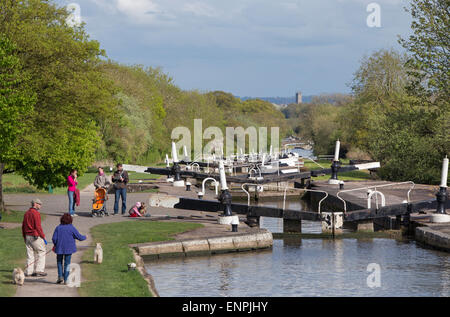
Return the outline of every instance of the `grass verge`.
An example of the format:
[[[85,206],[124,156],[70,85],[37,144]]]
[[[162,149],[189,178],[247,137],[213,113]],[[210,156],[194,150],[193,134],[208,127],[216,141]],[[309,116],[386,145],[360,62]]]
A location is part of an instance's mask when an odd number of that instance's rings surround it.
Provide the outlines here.
[[[13,229],[0,229],[0,297],[8,297],[13,296],[16,292],[16,286],[12,282],[12,272],[15,267],[21,267],[23,268],[26,257],[25,245],[22,236],[21,228],[17,228]],[[2,213],[2,222],[7,223],[22,223],[24,212],[16,211],[8,211]],[[45,215],[41,214],[42,220],[44,220]]]
[[[9,210],[1,213],[2,217],[1,222],[8,223],[22,223],[25,212],[21,211],[15,211]],[[41,221],[44,221],[46,216],[46,215],[41,213]]]
[[[201,227],[201,224],[164,222],[133,222],[135,221],[100,225],[91,229],[91,233],[94,244],[98,242],[102,243],[104,258],[102,265],[92,263],[94,251],[93,247],[84,252],[82,262],[82,273],[85,280],[82,284],[79,290],[80,295],[86,297],[147,297],[151,296],[147,283],[142,277],[138,271],[127,271],[127,263],[134,262],[132,252],[128,245],[130,244],[161,241],[172,240],[173,235],[195,229]]]
[[[338,175],[339,180],[346,181],[357,181],[370,180],[372,179],[369,171],[363,170],[355,170],[357,171],[352,171],[340,173]],[[316,180],[326,180],[330,179],[331,175],[325,175],[323,176],[314,177],[311,179]]]
[[[12,282],[12,272],[15,267],[23,267],[24,261],[26,256],[25,245],[22,237],[21,228],[14,229],[0,229],[0,278],[0,297],[12,297],[16,292],[16,286]]]
[[[14,173],[8,174],[3,174],[3,189],[4,193],[8,194],[21,193],[48,193],[48,190],[42,190],[38,189],[34,186],[29,184],[23,177],[19,175]],[[78,178],[78,188],[82,190],[94,182],[97,175],[97,173],[86,173]],[[129,172],[129,178],[131,183],[132,182],[143,180],[157,179],[161,176],[144,173]],[[67,187],[57,187],[53,189],[53,194],[67,194]],[[107,176],[111,176],[108,173]]]
[[[369,170],[356,170],[354,171],[346,172],[342,172],[338,174],[340,180],[347,181],[369,180],[372,179]],[[311,170],[320,170],[321,168],[315,163],[305,159],[305,167]],[[325,168],[330,168],[332,163],[331,160],[319,160],[318,163]],[[323,176],[313,177],[312,180],[328,180],[330,177],[330,175],[325,175]],[[341,159],[341,165],[349,165],[349,159]]]

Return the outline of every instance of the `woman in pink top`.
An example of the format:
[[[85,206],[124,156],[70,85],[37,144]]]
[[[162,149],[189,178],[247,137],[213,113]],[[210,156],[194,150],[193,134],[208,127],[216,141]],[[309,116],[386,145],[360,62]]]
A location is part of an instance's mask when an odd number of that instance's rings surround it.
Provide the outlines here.
[[[78,185],[77,178],[77,171],[78,170],[75,169],[71,170],[70,174],[67,179],[68,188],[69,208],[69,214],[73,216],[76,216],[75,211],[75,194],[77,183]]]

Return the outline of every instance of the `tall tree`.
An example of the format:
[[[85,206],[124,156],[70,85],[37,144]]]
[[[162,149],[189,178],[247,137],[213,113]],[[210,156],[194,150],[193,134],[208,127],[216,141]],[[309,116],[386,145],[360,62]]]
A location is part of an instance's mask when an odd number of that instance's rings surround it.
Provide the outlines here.
[[[98,68],[104,55],[98,42],[90,40],[83,26],[71,26],[65,23],[69,14],[65,7],[59,7],[50,0],[29,0],[25,1],[3,0],[0,5],[0,31],[13,38],[17,46],[17,54],[23,65],[24,70],[30,74],[31,87],[36,93],[35,112],[22,118],[26,128],[18,137],[16,145],[20,155],[14,163],[14,168],[30,182],[40,188],[44,188],[49,185],[58,186],[64,185],[66,177],[72,167],[82,171],[94,161],[95,151],[100,141],[98,125],[104,118],[114,113],[116,102],[112,97],[109,82]]]
[[[450,25],[450,0],[412,0],[409,8],[405,9],[411,13],[413,21],[411,26],[413,33],[408,39],[400,39],[400,43],[409,51],[411,59],[408,62],[409,70],[416,80],[412,88],[417,91],[445,99],[448,99],[449,93],[450,71],[450,37],[449,33]]]
[[[16,145],[17,138],[25,129],[24,121],[22,120],[23,116],[32,113],[35,97],[28,87],[29,76],[23,70],[23,66],[20,60],[17,56],[17,50],[15,45],[4,35],[0,35],[0,150],[0,211],[4,211],[4,204],[2,182],[2,177],[5,164],[9,164],[17,158],[18,153]]]

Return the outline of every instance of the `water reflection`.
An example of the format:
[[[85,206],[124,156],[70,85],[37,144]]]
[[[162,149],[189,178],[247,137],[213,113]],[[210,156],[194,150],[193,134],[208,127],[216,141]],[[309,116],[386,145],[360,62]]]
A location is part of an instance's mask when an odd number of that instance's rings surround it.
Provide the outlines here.
[[[272,296],[292,297],[297,296],[450,296],[450,254],[422,248],[413,241],[407,240],[400,241],[388,239],[309,239],[287,238],[282,240],[274,240],[273,250],[254,252],[166,260],[147,263],[147,269],[154,277],[157,289],[161,296],[253,296],[257,297]],[[371,263],[378,263],[381,268],[381,288],[372,288],[367,287],[367,266]],[[272,218],[261,218],[261,226],[275,232],[282,232],[283,225],[282,219]],[[303,221],[302,230],[306,233],[321,233],[320,223]]]

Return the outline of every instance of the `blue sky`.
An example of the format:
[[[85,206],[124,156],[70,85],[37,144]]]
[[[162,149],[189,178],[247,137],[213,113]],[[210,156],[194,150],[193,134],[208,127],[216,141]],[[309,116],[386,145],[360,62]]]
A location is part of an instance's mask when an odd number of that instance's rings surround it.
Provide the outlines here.
[[[401,50],[397,42],[397,35],[409,36],[411,17],[403,9],[409,3],[405,0],[189,0],[56,0],[61,5],[76,3],[81,7],[81,16],[91,37],[99,41],[111,59],[127,64],[139,64],[160,68],[174,78],[175,83],[183,89],[196,89],[201,91],[222,90],[241,96],[293,96],[298,89],[305,95],[339,92],[344,93],[349,92],[348,85],[362,57],[378,49],[391,47]],[[379,3],[381,10],[381,28],[369,28],[366,22],[368,16],[367,5],[373,2]]]

